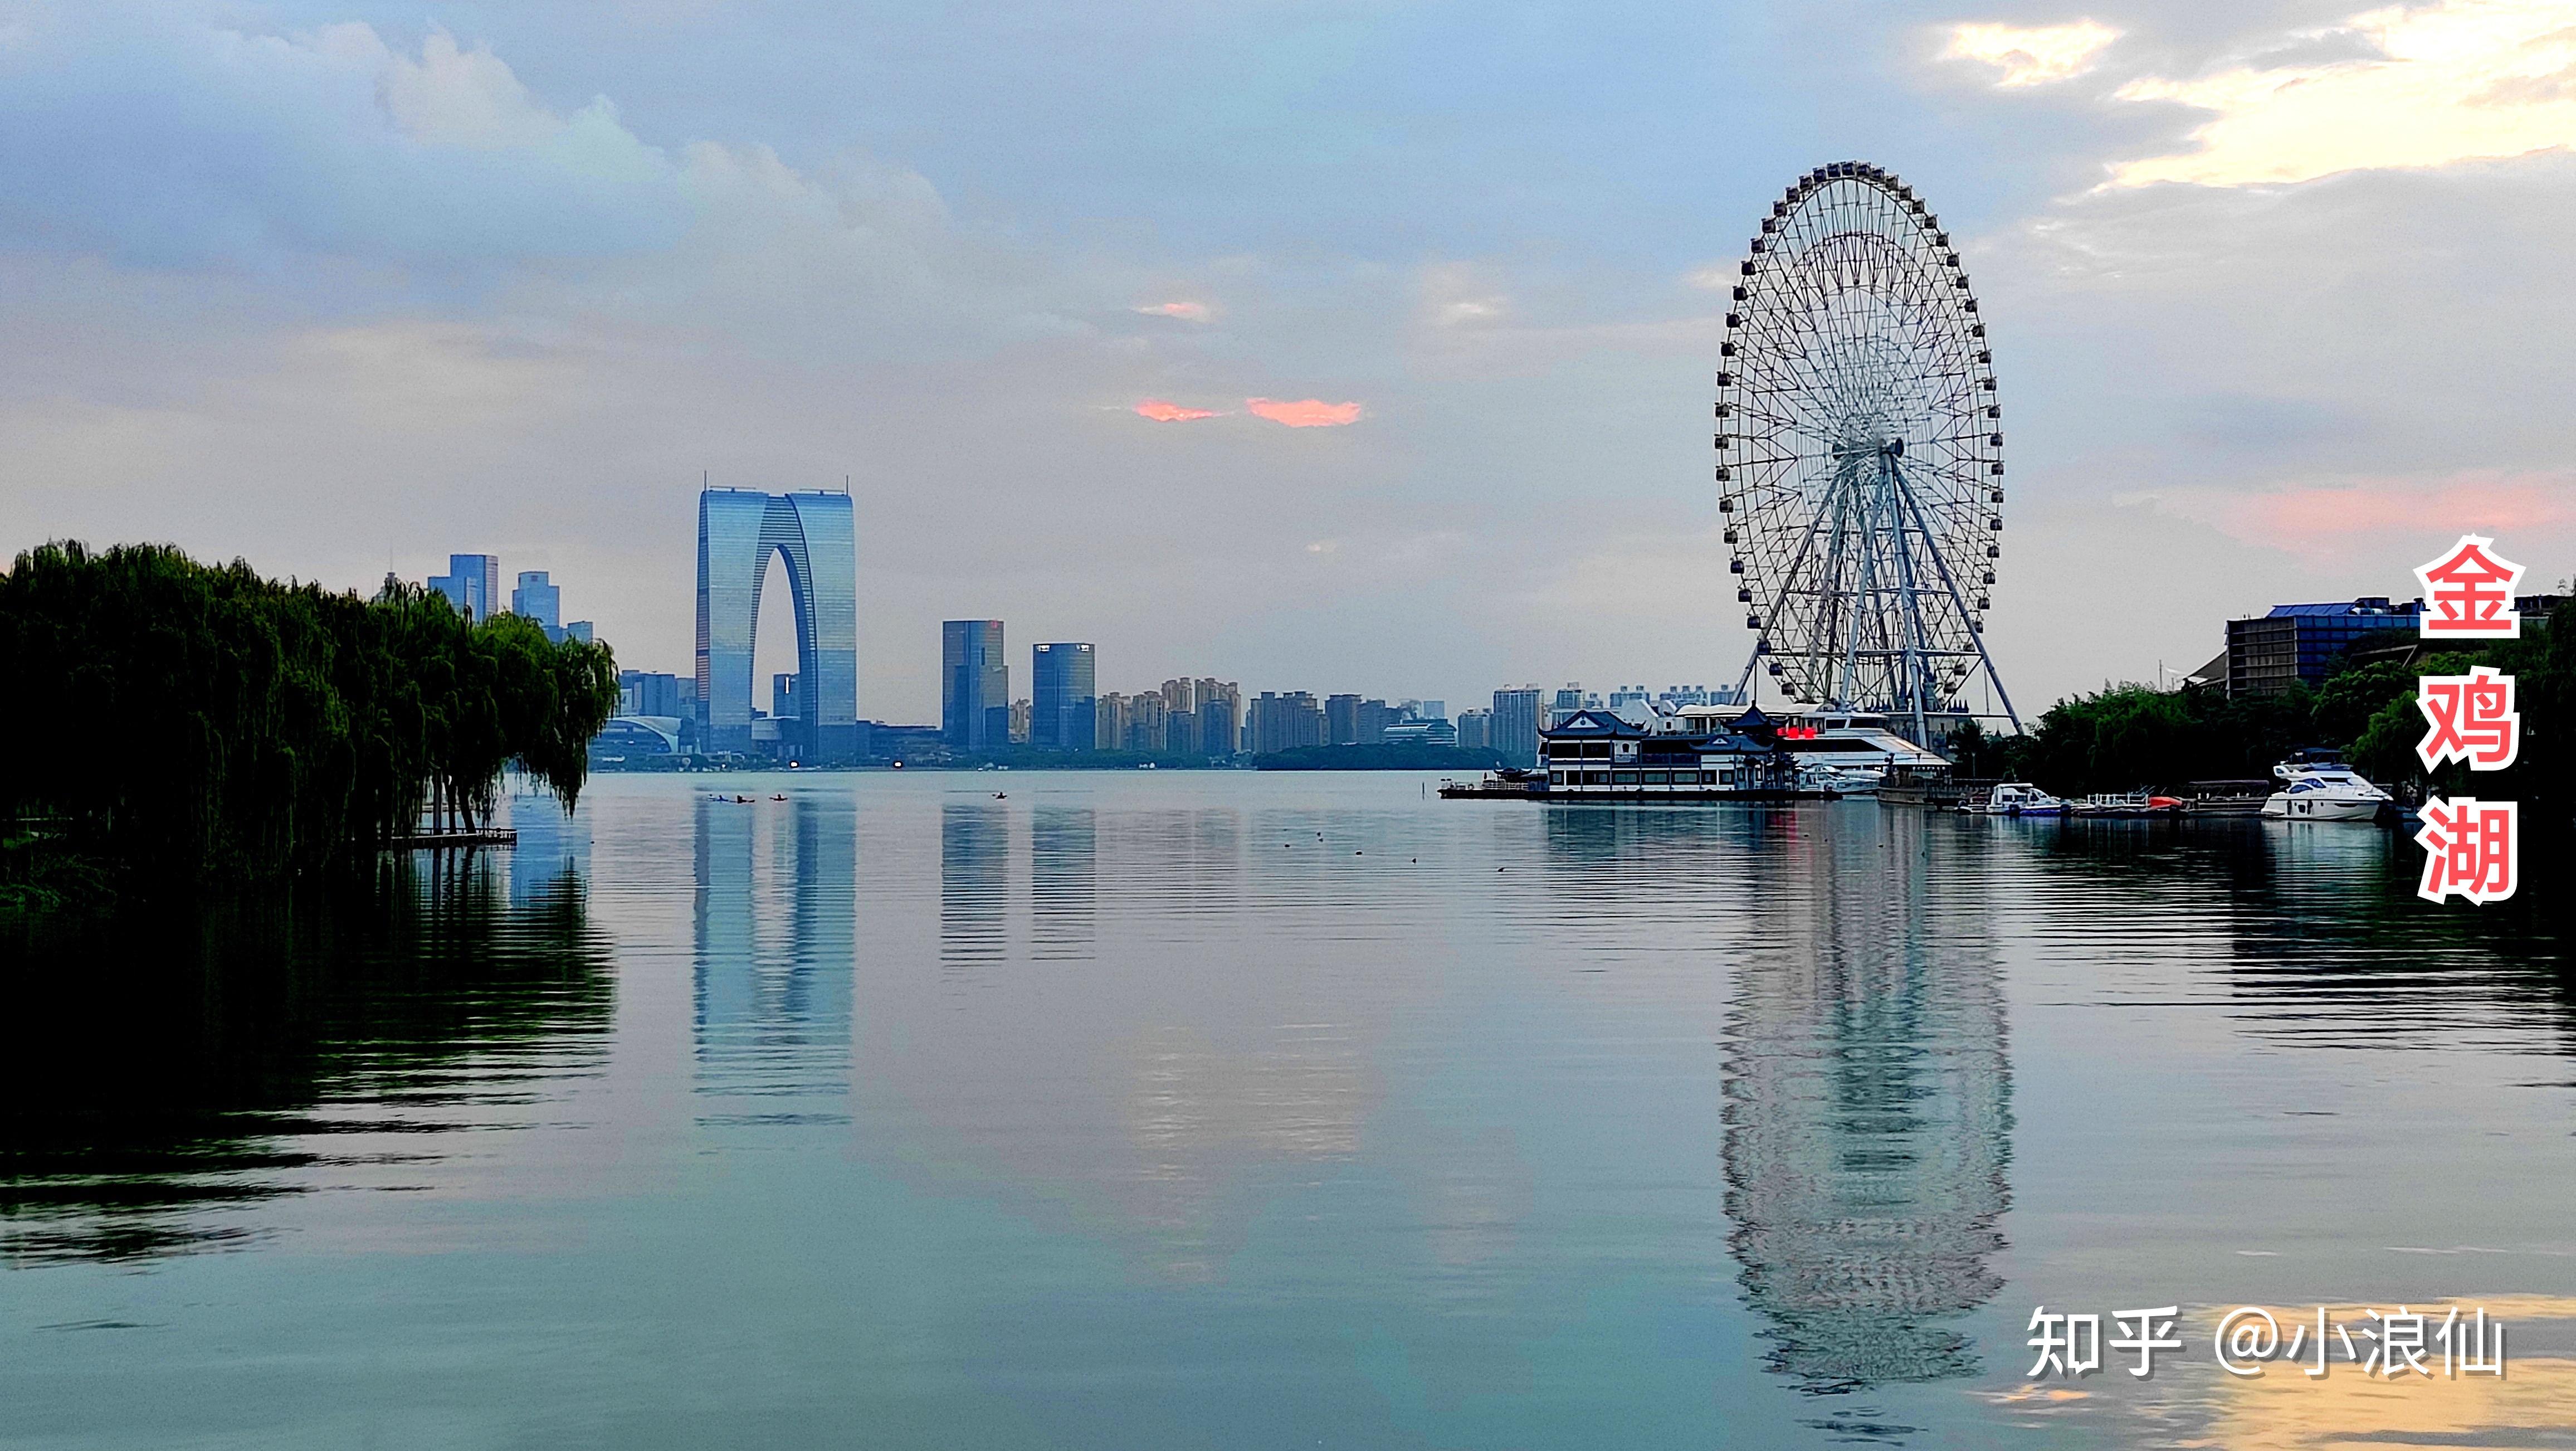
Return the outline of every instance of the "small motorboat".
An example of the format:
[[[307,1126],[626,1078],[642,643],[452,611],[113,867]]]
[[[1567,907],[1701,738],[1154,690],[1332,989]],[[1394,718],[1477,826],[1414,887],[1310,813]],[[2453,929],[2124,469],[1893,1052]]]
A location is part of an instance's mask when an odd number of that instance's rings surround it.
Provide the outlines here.
[[[2342,765],[2311,765],[2287,763],[2275,767],[2274,775],[2283,785],[2266,800],[2260,814],[2266,819],[2298,821],[2373,822],[2393,803],[2392,795]]]
[[[777,794],[773,794],[770,800],[777,802],[785,802],[788,798],[782,793]]]
[[[2058,816],[2065,812],[2065,802],[2029,783],[2007,782],[1995,786],[1979,810],[1982,814],[2004,816]]]

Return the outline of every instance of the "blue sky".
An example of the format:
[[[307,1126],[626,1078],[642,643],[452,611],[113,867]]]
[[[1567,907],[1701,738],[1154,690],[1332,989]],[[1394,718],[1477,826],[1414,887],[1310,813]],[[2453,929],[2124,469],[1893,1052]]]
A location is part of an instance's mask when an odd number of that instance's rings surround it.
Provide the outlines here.
[[[552,4],[0,4],[0,543],[153,538],[340,585],[435,572],[451,550],[547,569],[633,666],[687,670],[697,479],[786,489],[852,482],[861,504],[863,714],[932,715],[939,618],[1001,615],[1014,641],[1094,639],[1106,689],[1212,673],[1258,688],[1477,699],[1500,682],[1731,680],[1745,644],[1722,577],[1705,423],[1721,308],[1695,275],[1731,262],[1777,189],[1818,161],[1866,156],[1921,185],[1964,245],[1991,323],[2012,439],[2011,525],[1990,639],[2022,704],[2208,657],[2223,619],[2285,597],[2405,592],[2408,567],[2475,527],[2552,580],[2568,573],[2576,503],[2560,442],[2573,302],[2562,245],[2576,211],[2576,5],[1653,6]]]

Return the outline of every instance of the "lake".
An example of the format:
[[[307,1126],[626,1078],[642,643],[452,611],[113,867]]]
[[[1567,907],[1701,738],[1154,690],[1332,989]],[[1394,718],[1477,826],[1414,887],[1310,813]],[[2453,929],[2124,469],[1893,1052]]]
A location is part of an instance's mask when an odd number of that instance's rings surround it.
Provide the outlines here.
[[[1640,808],[1441,801],[1413,774],[1027,773],[601,777],[568,822],[548,801],[515,800],[516,849],[392,863],[372,894],[174,914],[14,946],[0,1208],[0,1444],[36,1447],[939,1447],[2576,1445],[2576,1025],[2563,946],[2533,905],[2435,908],[2412,897],[2416,849],[2368,826],[2003,822],[1848,802]],[[2509,1375],[2372,1379],[2354,1364],[2223,1374],[2211,1328],[2237,1305],[2347,1324],[2400,1307],[2486,1311],[2509,1326]],[[2032,1315],[2169,1306],[2184,1345],[2137,1379],[2115,1351],[2099,1375],[2032,1380]]]

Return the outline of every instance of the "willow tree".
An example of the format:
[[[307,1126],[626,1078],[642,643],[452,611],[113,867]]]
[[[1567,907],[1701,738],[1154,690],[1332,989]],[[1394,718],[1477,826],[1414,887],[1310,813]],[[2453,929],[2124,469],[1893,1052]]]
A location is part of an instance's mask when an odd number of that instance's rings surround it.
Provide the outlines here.
[[[571,809],[586,776],[586,746],[616,708],[615,661],[605,645],[548,640],[533,622],[510,615],[470,624],[437,595],[391,582],[374,599],[261,577],[244,562],[208,567],[165,545],[120,546],[96,553],[75,542],[26,551],[0,581],[0,657],[12,662],[13,709],[0,713],[0,811],[15,838],[39,837],[58,849],[103,861],[140,883],[311,871],[355,859],[413,824],[425,789],[435,785],[488,820],[505,769],[515,762]]]

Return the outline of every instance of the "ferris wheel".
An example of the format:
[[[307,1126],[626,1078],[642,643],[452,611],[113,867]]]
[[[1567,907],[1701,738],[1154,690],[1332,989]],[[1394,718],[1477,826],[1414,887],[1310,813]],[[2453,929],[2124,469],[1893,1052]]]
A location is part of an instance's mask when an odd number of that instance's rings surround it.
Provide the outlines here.
[[[1957,251],[1923,200],[1894,174],[1864,162],[1840,162],[1804,174],[1769,209],[1734,280],[1716,384],[1716,475],[1730,574],[1756,640],[1738,687],[1749,691],[1761,671],[1792,704],[1883,713],[1924,741],[1930,716],[1967,709],[1967,691],[1981,674],[2002,717],[2020,726],[1981,637],[2002,552],[2003,430],[1986,329]]]

